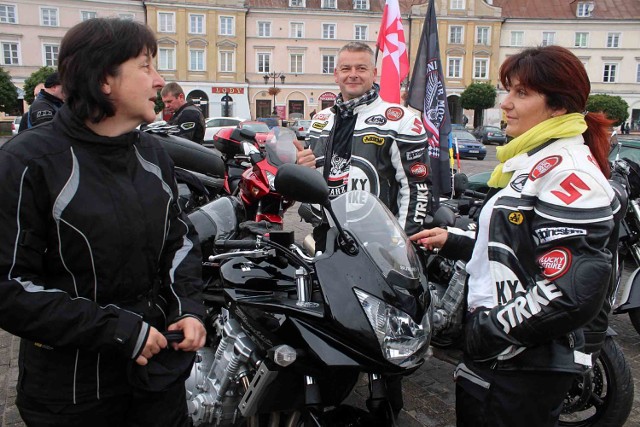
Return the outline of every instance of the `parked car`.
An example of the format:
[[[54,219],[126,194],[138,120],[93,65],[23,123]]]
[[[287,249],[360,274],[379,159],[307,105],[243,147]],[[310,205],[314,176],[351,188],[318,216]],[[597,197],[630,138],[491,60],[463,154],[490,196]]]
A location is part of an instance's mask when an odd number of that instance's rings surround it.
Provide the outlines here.
[[[213,138],[217,131],[223,128],[235,128],[241,122],[247,120],[239,117],[212,117],[207,119],[205,123],[206,123],[204,139],[204,144],[212,144]]]
[[[495,143],[499,145],[503,145],[507,142],[507,138],[506,134],[503,130],[498,127],[494,126],[480,126],[472,131],[473,135],[480,141],[485,144],[491,143]]]
[[[261,146],[264,146],[267,138],[269,134],[270,130],[267,124],[263,122],[257,121],[243,121],[237,125],[238,128],[243,129],[247,129],[251,131],[255,132],[256,136],[255,138],[257,143]]]
[[[256,121],[258,121],[266,123],[270,129],[277,126],[280,126],[280,120],[276,117],[261,117],[256,119]]]
[[[22,118],[22,116],[17,116],[13,121],[11,126],[12,134],[13,136],[17,135]]]
[[[298,119],[293,122],[292,127],[298,139],[305,139],[307,135],[309,128],[311,124],[312,120]]]
[[[457,157],[455,139],[457,139],[457,146],[461,157],[470,158],[476,158],[479,160],[483,160],[486,155],[486,147],[480,142],[469,132],[465,130],[452,130],[451,135],[453,147],[454,157]]]

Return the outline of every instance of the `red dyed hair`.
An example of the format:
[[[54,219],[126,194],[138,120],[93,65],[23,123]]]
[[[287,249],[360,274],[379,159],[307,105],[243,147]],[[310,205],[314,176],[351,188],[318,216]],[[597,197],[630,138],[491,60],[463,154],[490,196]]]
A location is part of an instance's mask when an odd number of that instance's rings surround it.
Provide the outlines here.
[[[590,89],[590,82],[583,64],[572,52],[565,48],[558,46],[545,46],[525,49],[517,54],[507,57],[500,68],[500,80],[504,87],[511,87],[511,79],[517,79],[523,86],[545,95],[547,106],[552,109],[566,109],[568,113],[584,113]],[[583,135],[586,144],[590,149],[603,174],[609,179],[610,173],[610,166],[607,158],[610,146],[610,129],[614,121],[609,119],[601,112],[596,113],[590,112],[585,115],[588,128]]]

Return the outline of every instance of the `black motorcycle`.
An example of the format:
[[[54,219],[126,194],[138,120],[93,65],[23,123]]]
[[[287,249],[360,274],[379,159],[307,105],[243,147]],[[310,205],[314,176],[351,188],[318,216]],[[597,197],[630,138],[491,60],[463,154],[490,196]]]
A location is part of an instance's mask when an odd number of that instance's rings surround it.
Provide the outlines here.
[[[250,240],[223,240],[216,242],[204,267],[218,270],[219,280],[210,282],[203,292],[209,308],[206,320],[209,342],[198,354],[187,387],[188,406],[194,425],[234,426],[239,425],[387,426],[396,424],[386,386],[386,378],[410,374],[420,366],[428,354],[432,314],[431,295],[416,252],[395,218],[376,197],[367,192],[351,191],[329,202],[327,185],[318,171],[287,163],[279,169],[274,182],[275,190],[288,199],[322,205],[332,225],[326,233],[326,248],[322,254],[310,258],[294,243],[293,232],[276,231]],[[343,404],[362,374],[367,374],[370,390],[366,411]]]
[[[565,398],[563,411],[560,418],[560,425],[580,427],[593,426],[622,426],[630,413],[634,395],[634,385],[630,367],[621,350],[614,340],[616,334],[612,328],[608,328],[601,348],[593,362],[593,367],[584,372],[582,376],[576,378],[572,387]],[[430,285],[435,295],[433,303],[434,311],[432,345],[434,349],[434,357],[457,365],[462,355],[458,345],[462,329],[466,275],[464,262],[447,259],[436,253],[428,253],[427,258],[426,269]],[[431,219],[430,226],[452,226],[469,230],[475,230],[475,222],[484,194],[467,190],[459,199],[442,202],[441,207]],[[614,262],[614,271],[611,277],[619,279],[618,263]]]

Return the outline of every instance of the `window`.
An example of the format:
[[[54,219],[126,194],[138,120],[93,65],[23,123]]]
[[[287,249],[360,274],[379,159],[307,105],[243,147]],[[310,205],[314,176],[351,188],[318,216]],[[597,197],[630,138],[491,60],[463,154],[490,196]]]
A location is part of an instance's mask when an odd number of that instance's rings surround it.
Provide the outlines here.
[[[449,43],[456,44],[462,44],[463,40],[463,27],[461,26],[450,26],[449,29]]]
[[[260,21],[259,20],[257,24],[258,26],[258,37],[271,37],[271,22]]]
[[[304,0],[290,0],[289,2],[289,6],[292,7],[304,7],[305,5],[305,4]]]
[[[607,48],[617,48],[619,47],[620,33],[608,33],[607,38]]]
[[[43,62],[45,66],[53,67],[57,67],[58,63],[58,59],[59,45],[55,44],[44,44],[43,47],[44,60]]]
[[[189,71],[205,71],[205,61],[204,57],[205,55],[205,51],[201,49],[189,49]]]
[[[162,12],[158,12],[158,32],[175,32],[175,17],[174,13]]]
[[[465,1],[463,0],[451,0],[450,7],[451,10],[464,10],[465,8]]]
[[[219,34],[222,35],[233,36],[235,33],[234,22],[234,18],[229,16],[219,16]]]
[[[461,78],[462,74],[461,75],[462,67],[462,58],[453,57],[449,57],[447,63],[447,77],[452,78]]]
[[[41,26],[49,26],[58,27],[58,9],[54,8],[41,8]]]
[[[476,58],[474,61],[474,79],[488,79],[488,62],[489,62],[488,58]]]
[[[366,41],[368,38],[368,26],[366,25],[355,25],[354,28],[354,40],[362,41]]]
[[[267,73],[271,71],[270,66],[270,62],[271,54],[269,53],[258,53],[257,68],[257,72],[260,73]]]
[[[303,63],[304,55],[302,54],[296,53],[294,54],[290,54],[290,73],[297,74],[302,74],[303,72]]]
[[[336,37],[336,24],[322,24],[322,38],[325,39],[335,39]]]
[[[233,72],[235,69],[234,51],[219,51],[219,62],[220,72]]]
[[[194,34],[205,34],[204,19],[204,15],[196,14],[189,14],[189,33]]]
[[[609,63],[605,63],[604,65],[603,80],[604,83],[615,83],[616,81],[617,68],[617,64]]]
[[[579,2],[577,6],[577,14],[576,12],[577,17],[590,17],[592,16],[592,12],[594,8],[594,4],[591,2]]]
[[[368,10],[369,8],[369,1],[367,0],[353,0],[353,9],[356,10]]]
[[[133,13],[121,13],[118,15],[120,19],[126,20],[130,20],[133,21],[135,16]]]
[[[13,23],[13,24],[17,23],[16,12],[16,7],[13,5],[0,5],[0,23]]]
[[[524,32],[522,31],[511,31],[511,36],[510,45],[513,46],[523,46],[524,42]]]
[[[18,48],[18,43],[8,42],[3,42],[2,45],[3,62],[2,65],[19,65]]]
[[[158,48],[158,70],[175,70],[175,48]]]
[[[547,46],[554,45],[555,43],[555,32],[543,32],[542,35],[542,46]]]
[[[584,32],[576,32],[575,35],[574,47],[587,47],[588,41],[588,33]]]
[[[91,19],[97,18],[97,12],[93,11],[81,11],[81,21],[85,21]]]
[[[636,77],[636,82],[639,83],[640,83],[640,63],[637,64]]]
[[[476,44],[481,45],[489,45],[489,41],[490,27],[476,27]]]
[[[293,38],[304,38],[304,23],[296,22],[290,24],[290,37]]]
[[[334,70],[335,70],[336,60],[336,56],[334,55],[322,55],[322,73],[325,74],[333,74]]]
[[[335,9],[336,7],[336,0],[322,0],[321,3],[321,8],[328,8]]]

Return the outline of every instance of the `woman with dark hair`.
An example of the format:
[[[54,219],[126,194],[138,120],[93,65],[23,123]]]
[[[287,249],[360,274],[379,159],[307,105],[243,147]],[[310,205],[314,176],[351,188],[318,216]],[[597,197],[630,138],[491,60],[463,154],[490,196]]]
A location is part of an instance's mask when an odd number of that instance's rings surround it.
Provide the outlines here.
[[[463,340],[464,360],[456,369],[456,409],[458,426],[557,426],[564,397],[575,377],[590,366],[600,343],[602,327],[594,328],[591,322],[595,317],[601,321],[608,287],[612,255],[606,246],[614,226],[613,215],[620,207],[607,180],[609,169],[607,158],[611,122],[601,114],[583,111],[591,88],[583,63],[568,50],[557,46],[529,48],[507,58],[500,68],[500,81],[508,92],[501,104],[507,122],[506,133],[514,139],[496,151],[500,163],[495,169],[489,182],[491,188],[479,217],[477,234],[473,239],[454,228],[423,230],[410,238],[429,249],[439,248],[443,256],[467,260],[468,294]]]
[[[172,161],[153,136],[134,130],[140,123],[153,121],[156,95],[165,83],[152,65],[157,47],[153,34],[146,26],[129,20],[91,19],[72,27],[62,39],[59,55],[59,72],[67,101],[50,122],[22,132],[0,148],[0,235],[5,244],[0,246],[0,327],[22,338],[16,402],[22,417],[28,426],[189,426],[184,384],[197,349],[203,346],[206,336],[201,319],[204,313],[197,289],[201,286],[201,255],[195,230],[179,207]],[[165,331],[183,332],[183,341],[169,345]]]

